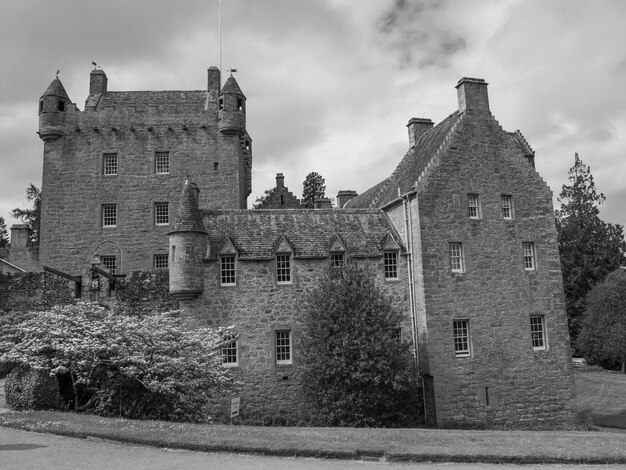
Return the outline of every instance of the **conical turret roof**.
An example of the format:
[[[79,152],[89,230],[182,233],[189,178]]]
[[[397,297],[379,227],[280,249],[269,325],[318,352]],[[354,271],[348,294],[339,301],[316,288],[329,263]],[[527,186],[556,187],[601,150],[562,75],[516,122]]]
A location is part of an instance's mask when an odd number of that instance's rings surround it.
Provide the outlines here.
[[[223,86],[223,87],[220,94],[238,94],[245,97],[238,84],[234,77],[230,75]]]
[[[199,208],[196,194],[197,186],[187,180],[182,191],[177,211],[172,224],[172,229],[170,233],[183,231],[194,232],[207,233],[203,221],[201,212]]]
[[[60,79],[55,78],[51,83],[42,96],[54,96],[64,98],[71,101]]]

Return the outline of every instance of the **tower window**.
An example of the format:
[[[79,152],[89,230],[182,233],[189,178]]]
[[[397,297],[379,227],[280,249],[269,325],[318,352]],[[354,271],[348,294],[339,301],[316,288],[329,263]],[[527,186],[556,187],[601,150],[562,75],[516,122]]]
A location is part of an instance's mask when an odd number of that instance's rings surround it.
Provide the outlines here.
[[[105,153],[103,156],[103,175],[118,175],[118,157],[117,153]]]
[[[509,220],[513,219],[513,207],[512,196],[508,195],[502,195],[501,197],[502,213],[503,219],[505,219]]]
[[[57,110],[60,112],[64,112],[65,110],[65,102],[61,100],[60,99],[57,103]]]
[[[228,342],[222,347],[222,361],[223,365],[228,366],[234,367],[238,365],[237,342],[233,334],[228,336],[224,337],[224,340]]]
[[[464,272],[464,264],[462,243],[456,242],[450,242],[449,246],[450,266],[451,272],[455,272],[460,273]]]
[[[117,223],[117,204],[103,204],[102,207],[102,227],[116,227]]]
[[[275,342],[276,364],[292,364],[291,343],[291,330],[284,330],[280,331],[275,331]]]
[[[40,99],[39,102],[39,111],[40,113],[43,112],[44,105],[43,100],[44,99]]]
[[[546,349],[546,344],[545,325],[544,316],[540,315],[530,316],[531,335],[532,345],[534,350],[542,350]]]
[[[218,171],[219,167],[219,162],[214,162],[214,171]]]
[[[156,202],[155,205],[155,225],[169,225],[169,206],[168,202]]]
[[[165,151],[155,152],[155,174],[170,174],[170,157],[169,152]]]
[[[237,100],[237,108],[239,111],[243,111],[243,99],[239,98]]]
[[[453,331],[455,354],[458,357],[466,357],[470,356],[470,341],[469,320],[463,319],[465,320],[453,320]]]
[[[535,256],[535,250],[534,243],[530,242],[524,242],[523,245],[524,267],[526,271],[532,271],[536,269]]]
[[[480,218],[480,213],[479,198],[477,194],[468,194],[468,214],[470,219],[476,219]]]
[[[224,102],[223,98],[219,98],[218,101],[218,108],[220,111],[224,109]]]

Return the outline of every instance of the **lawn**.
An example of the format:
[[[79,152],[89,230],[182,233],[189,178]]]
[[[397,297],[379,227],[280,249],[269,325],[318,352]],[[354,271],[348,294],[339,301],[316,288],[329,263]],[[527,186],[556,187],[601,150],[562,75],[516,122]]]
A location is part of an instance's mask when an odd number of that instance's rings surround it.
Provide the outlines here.
[[[343,458],[374,458],[398,461],[480,462],[497,463],[567,463],[626,464],[626,433],[581,430],[525,431],[414,429],[295,428],[213,425],[199,425],[150,421],[136,421],[68,413],[39,411],[0,414],[0,425],[36,431],[79,437],[92,437],[172,448],[182,448],[205,451],[223,451],[257,453],[273,455]],[[626,377],[617,374],[589,372],[576,372],[577,405],[582,416],[605,420],[607,424],[624,422],[626,406]]]
[[[626,374],[621,374],[605,372],[575,372],[576,392],[577,396],[576,405],[579,417],[584,420],[589,418],[596,425],[622,428],[626,430]]]

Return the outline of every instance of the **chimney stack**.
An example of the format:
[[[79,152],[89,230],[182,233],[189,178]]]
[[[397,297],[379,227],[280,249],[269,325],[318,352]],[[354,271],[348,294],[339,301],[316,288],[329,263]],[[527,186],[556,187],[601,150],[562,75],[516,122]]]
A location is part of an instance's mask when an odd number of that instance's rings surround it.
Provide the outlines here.
[[[106,75],[104,71],[100,69],[95,69],[90,72],[90,86],[89,95],[96,95],[103,94],[107,92],[107,88],[108,80]]]
[[[489,112],[489,104],[487,88],[487,84],[484,79],[472,78],[465,77],[460,79],[456,87],[459,107],[459,112],[462,113],[467,110]]]
[[[358,196],[357,192],[353,190],[341,190],[338,192],[337,199],[337,204],[338,208],[343,208],[347,202],[354,198]]]
[[[332,209],[332,204],[329,198],[319,198],[314,201],[314,209]]]
[[[216,66],[212,66],[207,70],[208,78],[208,82],[207,89],[209,92],[214,91],[216,96],[220,91],[221,86],[220,79],[221,76],[220,71]]]
[[[276,176],[276,187],[279,188],[284,188],[284,177],[283,173],[277,173]]]
[[[411,118],[407,124],[409,137],[409,141],[410,147],[413,147],[422,135],[433,127],[434,125],[433,121],[429,119],[425,118]]]

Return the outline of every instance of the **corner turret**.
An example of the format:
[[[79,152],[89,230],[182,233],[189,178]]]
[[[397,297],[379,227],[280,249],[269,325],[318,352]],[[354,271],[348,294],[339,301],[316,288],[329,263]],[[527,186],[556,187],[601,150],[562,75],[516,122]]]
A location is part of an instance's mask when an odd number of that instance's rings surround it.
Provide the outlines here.
[[[218,97],[218,127],[221,132],[225,134],[236,134],[243,135],[245,132],[246,121],[245,116],[245,108],[246,98],[235,79],[231,74],[226,81]]]
[[[207,241],[207,233],[203,223],[202,216],[198,203],[199,191],[197,186],[187,180],[183,188],[177,212],[172,224],[172,231],[168,232],[169,240],[170,272],[169,289],[172,296],[178,300],[190,300],[201,294],[204,289],[204,276],[203,259],[206,253]]]
[[[39,136],[44,142],[55,141],[65,135],[66,114],[68,110],[73,104],[70,99],[61,82],[57,77],[51,83],[39,100]]]

